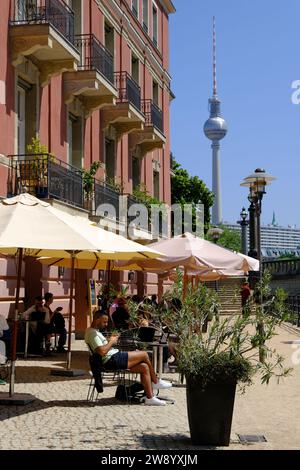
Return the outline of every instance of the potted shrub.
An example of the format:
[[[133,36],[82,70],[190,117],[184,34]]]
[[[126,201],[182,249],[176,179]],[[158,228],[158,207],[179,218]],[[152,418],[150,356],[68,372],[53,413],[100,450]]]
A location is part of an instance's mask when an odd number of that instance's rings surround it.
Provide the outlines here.
[[[82,174],[83,187],[84,193],[85,208],[90,211],[92,210],[92,205],[94,197],[94,182],[95,176],[98,170],[102,165],[103,164],[99,161],[94,161],[91,165],[89,170],[85,169],[81,170]]]
[[[270,379],[274,375],[278,379],[289,374],[291,369],[285,368],[283,362],[283,358],[270,348],[269,341],[276,333],[276,327],[283,321],[287,319],[288,314],[281,291],[275,292],[272,308],[267,310],[273,314],[265,314],[263,306],[253,303],[248,315],[220,316],[217,311],[215,296],[205,286],[201,285],[194,289],[190,287],[185,298],[178,308],[164,308],[160,310],[160,321],[167,324],[170,331],[177,335],[178,341],[176,346],[179,371],[185,375],[187,384],[187,408],[192,442],[196,445],[228,446],[230,441],[230,434],[236,388],[238,384],[243,391],[246,386],[251,384],[253,377],[256,373],[260,374],[262,383],[268,384]],[[258,288],[261,292],[266,292],[269,278],[265,276]],[[207,331],[202,327],[213,310],[214,314]],[[167,294],[166,299],[170,299],[173,295],[172,291]],[[259,360],[263,349],[264,362]]]
[[[37,138],[33,137],[30,144],[27,145],[27,153],[33,157],[30,164],[30,179],[35,182],[35,193],[36,197],[41,198],[46,198],[48,195],[48,162],[55,162],[55,156],[49,153],[47,147],[42,144],[41,143],[38,137]]]

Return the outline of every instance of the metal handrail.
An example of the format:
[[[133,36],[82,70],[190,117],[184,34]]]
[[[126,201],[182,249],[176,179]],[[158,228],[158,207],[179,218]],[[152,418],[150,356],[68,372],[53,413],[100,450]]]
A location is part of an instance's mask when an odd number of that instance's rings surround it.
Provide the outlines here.
[[[157,129],[163,133],[164,132],[163,119],[163,113],[161,109],[150,99],[144,99],[146,100],[142,100],[142,104],[141,108],[143,113],[145,116],[145,125],[147,126],[152,125],[157,128]]]
[[[112,55],[105,47],[95,36],[94,34],[85,34],[81,35],[75,35],[75,47],[79,50],[80,54],[80,62],[78,66],[78,70],[95,70],[102,74],[111,84],[114,84],[114,60]]]
[[[134,106],[140,111],[141,109],[141,91],[139,86],[131,76],[130,76],[128,72],[115,72],[115,85],[119,92],[119,96],[117,102],[120,103],[128,102]]]
[[[52,26],[74,46],[75,19],[73,10],[62,0],[43,0],[39,6],[34,2],[29,3],[25,0],[17,0],[16,5],[16,19],[10,22],[12,25],[31,24],[44,24],[48,23]]]
[[[84,206],[84,196],[82,176],[82,171],[56,158],[48,153],[43,154],[38,154],[10,155],[10,166],[8,186],[8,196],[13,196],[21,193],[25,191],[40,198],[52,198],[57,199],[81,208]]]

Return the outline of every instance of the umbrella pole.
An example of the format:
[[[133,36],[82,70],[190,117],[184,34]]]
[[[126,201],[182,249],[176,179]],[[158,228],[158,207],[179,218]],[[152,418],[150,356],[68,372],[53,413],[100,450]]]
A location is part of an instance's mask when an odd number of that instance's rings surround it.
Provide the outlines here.
[[[15,305],[15,312],[14,317],[12,337],[11,362],[10,385],[9,392],[9,396],[12,397],[14,393],[15,373],[15,365],[17,357],[17,339],[18,319],[19,303],[20,293],[21,275],[22,269],[23,253],[23,249],[20,247],[18,255],[17,278],[16,294]]]
[[[85,370],[77,369],[71,369],[71,345],[72,325],[73,303],[74,281],[75,268],[75,264],[76,252],[72,250],[71,255],[71,269],[70,292],[69,314],[68,337],[68,342],[67,363],[65,369],[51,369],[50,374],[58,376],[82,376],[86,374]]]
[[[34,401],[36,397],[30,394],[22,393],[14,393],[15,375],[15,365],[17,357],[17,338],[18,318],[19,304],[20,292],[21,278],[23,255],[23,249],[20,247],[19,252],[17,272],[17,284],[16,289],[15,310],[12,337],[12,344],[11,353],[12,357],[11,361],[10,380],[10,385],[8,393],[0,393],[0,405],[26,405]]]
[[[71,370],[71,345],[72,325],[73,303],[74,280],[74,275],[75,257],[75,253],[76,252],[72,251],[71,258],[71,271],[70,292],[69,314],[68,336],[68,342],[67,363],[67,370]]]

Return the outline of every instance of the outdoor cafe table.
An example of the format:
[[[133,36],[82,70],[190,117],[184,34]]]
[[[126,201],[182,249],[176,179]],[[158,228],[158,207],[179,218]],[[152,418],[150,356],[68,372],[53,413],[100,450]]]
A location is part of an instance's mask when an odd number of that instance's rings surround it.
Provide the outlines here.
[[[152,348],[153,353],[152,362],[155,373],[157,374],[159,379],[162,377],[163,371],[163,349],[169,345],[165,342],[164,343],[160,342],[144,342],[146,341],[140,342],[140,341],[136,343],[139,344],[146,344],[148,348],[149,347]]]

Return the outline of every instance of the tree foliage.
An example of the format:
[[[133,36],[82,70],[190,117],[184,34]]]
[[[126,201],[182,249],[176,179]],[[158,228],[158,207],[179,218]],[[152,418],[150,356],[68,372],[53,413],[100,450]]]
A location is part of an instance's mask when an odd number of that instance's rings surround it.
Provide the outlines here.
[[[218,240],[217,244],[224,247],[233,251],[241,252],[241,235],[239,231],[230,229],[227,227],[220,225],[222,226],[218,226],[223,230],[223,232]],[[212,237],[209,233],[206,235],[206,239],[210,241],[214,241]]]
[[[202,180],[197,176],[190,176],[187,170],[183,169],[180,164],[174,159],[172,161],[172,170],[174,174],[171,181],[171,192],[172,204],[193,204],[193,214],[195,217],[195,208],[196,204],[204,204],[204,228],[205,232],[208,230],[210,221],[210,208],[213,204],[214,200],[214,194],[210,191]]]

